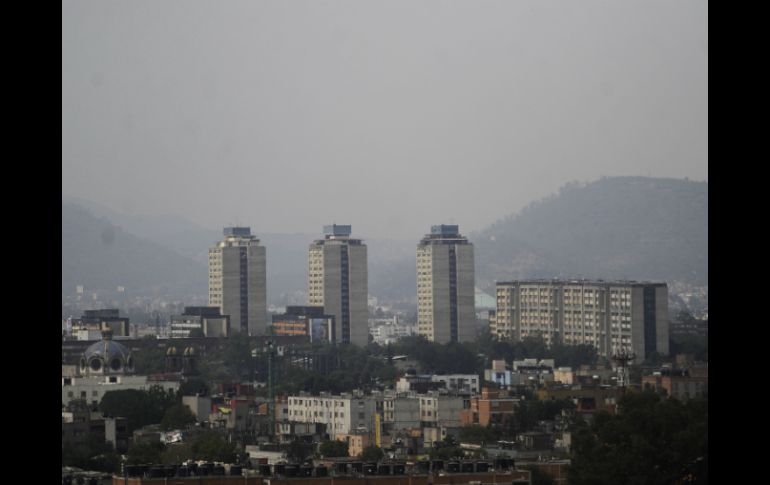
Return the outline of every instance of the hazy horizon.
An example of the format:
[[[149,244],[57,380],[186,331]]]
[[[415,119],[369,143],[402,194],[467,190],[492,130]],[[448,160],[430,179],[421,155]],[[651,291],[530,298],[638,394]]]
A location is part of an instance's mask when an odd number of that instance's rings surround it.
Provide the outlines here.
[[[62,195],[81,197],[126,215],[175,214],[210,230],[233,224],[250,225],[255,233],[320,233],[323,224],[351,224],[355,236],[409,240],[427,232],[432,224],[455,223],[465,235],[477,231],[574,181],[592,182],[604,176],[644,176],[708,181],[708,6],[705,1],[551,2],[522,1],[326,2],[108,2],[69,0],[62,3]]]

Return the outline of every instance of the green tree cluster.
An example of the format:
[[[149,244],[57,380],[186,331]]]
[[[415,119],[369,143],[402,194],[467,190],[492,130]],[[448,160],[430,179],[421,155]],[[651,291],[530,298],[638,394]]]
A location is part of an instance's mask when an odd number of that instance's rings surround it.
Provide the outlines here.
[[[222,434],[215,430],[207,430],[196,435],[190,442],[165,445],[158,442],[146,442],[142,441],[134,443],[130,446],[127,455],[127,464],[177,464],[187,460],[219,461],[227,463],[235,462],[238,456],[235,444],[228,442]]]
[[[378,462],[384,457],[384,453],[382,449],[376,446],[372,445],[364,448],[361,454],[361,460],[369,462]]]
[[[167,409],[178,402],[176,394],[172,391],[166,392],[161,386],[152,386],[148,391],[131,389],[106,392],[99,405],[99,409],[104,415],[126,417],[128,421],[127,425],[129,433],[148,424],[156,424],[161,422]]]
[[[470,425],[460,428],[459,438],[462,443],[485,444],[492,443],[500,439],[500,432],[499,428],[491,426]]]
[[[576,485],[588,484],[597,485],[622,483],[636,485],[676,483],[688,478],[689,483],[708,483],[708,401],[701,399],[682,402],[675,399],[664,399],[652,392],[627,394],[619,403],[619,412],[615,416],[604,412],[597,413],[592,424],[577,424],[573,432],[572,462],[569,474],[569,483]]]
[[[322,442],[319,448],[319,453],[324,457],[349,457],[348,444],[345,442],[337,440],[330,440]]]
[[[196,419],[189,407],[187,405],[180,403],[175,403],[166,409],[161,422],[162,429],[168,431],[168,430],[185,428],[189,425],[195,423]]]

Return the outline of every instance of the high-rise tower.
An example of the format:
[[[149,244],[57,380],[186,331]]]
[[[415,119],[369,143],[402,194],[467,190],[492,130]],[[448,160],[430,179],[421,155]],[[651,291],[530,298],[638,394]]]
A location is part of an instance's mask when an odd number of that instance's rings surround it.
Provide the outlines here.
[[[431,227],[431,233],[426,235],[418,244],[417,251],[418,333],[429,340],[441,343],[472,341],[475,337],[475,278],[473,245],[464,237],[459,234],[458,225],[438,225]]]
[[[209,305],[219,307],[222,314],[230,316],[231,333],[246,332],[250,335],[263,335],[266,331],[267,308],[266,301],[266,248],[259,245],[259,239],[251,235],[250,227],[226,227],[223,232],[225,238],[209,249]]]
[[[361,346],[368,344],[368,288],[367,247],[361,240],[350,238],[351,225],[335,225],[324,226],[325,239],[314,241],[309,247],[308,294],[309,305],[323,306],[325,314],[334,316],[336,342],[351,343]]]

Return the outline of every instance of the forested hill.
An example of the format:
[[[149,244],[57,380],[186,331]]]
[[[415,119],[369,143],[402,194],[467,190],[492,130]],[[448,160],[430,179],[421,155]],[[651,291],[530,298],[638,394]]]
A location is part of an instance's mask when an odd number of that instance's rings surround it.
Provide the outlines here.
[[[708,286],[708,183],[684,180],[637,177],[614,177],[586,184],[575,183],[567,184],[556,194],[531,204],[520,211],[471,236],[475,246],[477,286],[488,289],[497,281],[521,278],[583,277],[587,278],[677,281],[697,286]]]
[[[207,267],[202,264],[165,247],[139,238],[115,226],[106,219],[94,217],[90,212],[77,205],[62,203],[62,293],[73,293],[77,284],[90,289],[104,289],[122,286],[145,293],[156,290],[177,294],[196,293],[205,293],[207,286]]]

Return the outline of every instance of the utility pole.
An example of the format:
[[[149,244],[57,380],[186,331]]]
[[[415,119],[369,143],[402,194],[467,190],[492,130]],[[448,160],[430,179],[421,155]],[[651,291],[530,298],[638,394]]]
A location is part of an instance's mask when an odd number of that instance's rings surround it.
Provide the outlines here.
[[[267,341],[268,349],[268,400],[269,398],[268,407],[268,424],[269,428],[268,432],[269,436],[273,436],[275,432],[274,425],[274,399],[275,401],[274,388],[273,370],[274,362],[274,347],[272,339]]]

